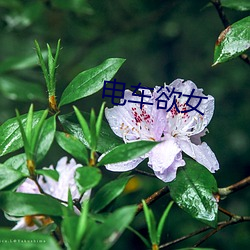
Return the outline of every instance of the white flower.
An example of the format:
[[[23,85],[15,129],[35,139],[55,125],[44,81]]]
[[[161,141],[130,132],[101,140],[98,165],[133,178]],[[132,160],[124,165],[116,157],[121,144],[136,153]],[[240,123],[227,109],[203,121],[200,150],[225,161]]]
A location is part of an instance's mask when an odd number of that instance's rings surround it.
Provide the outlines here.
[[[59,160],[55,169],[52,165],[48,168],[43,169],[48,169],[55,170],[59,173],[59,177],[58,181],[46,176],[39,176],[38,183],[45,193],[63,201],[68,201],[68,190],[70,190],[73,199],[77,199],[81,196],[77,188],[76,183],[74,179],[75,172],[78,167],[81,167],[81,165],[76,163],[74,159],[72,159],[67,163],[67,157],[64,157]],[[25,216],[20,219],[17,224],[12,230],[21,230],[19,229],[30,231],[35,231],[39,227],[35,224],[45,225],[52,222],[49,217],[41,216]],[[28,178],[15,190],[18,192],[24,193],[41,194],[35,182]],[[80,202],[90,197],[90,189],[86,192],[85,192]],[[77,214],[78,211],[75,210]],[[36,224],[34,222],[35,220]]]
[[[124,97],[127,101],[124,106],[117,106],[113,108],[105,110],[105,115],[112,129],[117,136],[122,137],[125,143],[141,140],[163,141],[153,148],[148,154],[130,161],[113,164],[107,164],[106,168],[112,171],[127,171],[134,168],[146,158],[149,158],[148,166],[153,169],[157,177],[166,182],[172,181],[176,176],[177,168],[185,165],[185,161],[182,158],[182,151],[213,172],[219,168],[218,162],[214,154],[205,142],[202,143],[200,137],[206,134],[206,128],[212,117],[214,109],[214,99],[211,95],[206,96],[202,93],[203,89],[198,89],[193,82],[177,79],[168,86],[164,88],[156,87],[152,93],[148,90],[143,91],[148,97],[144,98],[145,103],[141,109],[139,103],[128,102],[128,100],[140,103],[141,97],[133,95],[131,91],[126,90]],[[172,99],[168,100],[164,99],[167,107],[160,109],[163,102],[159,102],[161,97],[169,97],[172,92]],[[189,95],[193,92],[195,96],[188,101],[189,97],[184,95]],[[176,95],[176,105],[172,106],[174,97]],[[192,107],[196,107],[196,109],[188,112]],[[197,108],[196,106],[201,99],[201,102]],[[183,94],[179,96],[178,92]],[[198,96],[202,98],[195,98]]]

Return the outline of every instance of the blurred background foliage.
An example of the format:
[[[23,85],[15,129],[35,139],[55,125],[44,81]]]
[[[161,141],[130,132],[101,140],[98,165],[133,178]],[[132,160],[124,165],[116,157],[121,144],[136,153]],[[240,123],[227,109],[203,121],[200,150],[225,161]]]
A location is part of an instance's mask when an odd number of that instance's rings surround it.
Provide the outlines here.
[[[219,187],[227,186],[249,175],[250,125],[249,106],[250,102],[249,67],[238,58],[212,68],[214,44],[223,27],[215,9],[211,6],[204,8],[209,1],[194,1],[168,0],[162,1],[144,0],[119,0],[115,1],[81,0],[0,0],[0,117],[0,124],[15,115],[14,111],[17,107],[21,113],[26,113],[30,102],[34,102],[36,110],[46,108],[46,95],[45,86],[41,70],[38,66],[34,45],[35,38],[44,50],[47,42],[55,49],[58,38],[62,40],[62,48],[59,58],[59,67],[57,73],[57,96],[59,97],[66,86],[78,73],[99,64],[107,58],[120,57],[127,60],[117,74],[115,79],[126,83],[127,88],[140,82],[144,85],[152,87],[172,82],[175,78],[191,79],[208,94],[214,96],[216,101],[214,117],[208,127],[209,132],[204,139],[214,151],[220,163],[220,170],[215,175]],[[219,249],[247,249],[249,245],[249,222],[224,229],[203,245]],[[166,242],[191,232],[203,226],[174,206],[167,221],[162,241]],[[127,191],[113,206],[139,202],[164,185],[160,180],[141,176],[134,179],[127,188]],[[249,193],[245,190],[232,195],[220,205],[235,214],[246,215],[250,212]],[[112,106],[107,98],[103,100],[100,92],[76,103],[79,109],[89,112],[92,106],[98,111],[102,102],[106,101],[108,106]],[[112,249],[144,249],[139,240],[127,231]],[[56,163],[65,153],[54,144],[47,157],[41,165],[41,167]],[[152,205],[158,219],[170,200],[166,196]],[[240,12],[226,9],[226,13],[232,23],[248,15],[248,11]],[[143,216],[141,213],[135,220],[134,226],[142,232],[147,233]],[[104,171],[105,178],[114,179],[118,174]],[[62,113],[71,112],[73,108],[69,105],[62,108]],[[177,245],[180,247],[189,245],[185,243]],[[148,170],[143,163],[141,169]],[[12,225],[1,219],[5,225]],[[191,238],[190,245],[195,241]],[[222,215],[219,219],[226,219]]]

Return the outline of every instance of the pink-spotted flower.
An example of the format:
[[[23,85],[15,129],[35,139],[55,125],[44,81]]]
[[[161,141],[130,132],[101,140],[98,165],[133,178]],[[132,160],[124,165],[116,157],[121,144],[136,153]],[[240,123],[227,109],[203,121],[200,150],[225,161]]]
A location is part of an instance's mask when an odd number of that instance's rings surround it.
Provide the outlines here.
[[[81,196],[77,188],[76,183],[74,179],[75,172],[78,167],[81,167],[81,165],[76,163],[74,159],[70,159],[69,163],[67,157],[64,157],[59,160],[55,169],[54,169],[53,165],[46,169],[56,170],[59,175],[58,181],[46,176],[45,177],[41,176],[39,177],[38,182],[40,186],[46,194],[48,194],[63,201],[68,201],[68,190],[70,190],[73,199],[77,199]],[[44,216],[25,216],[20,219],[17,224],[12,230],[20,230],[33,231],[39,228],[39,226],[43,226],[48,224],[52,222],[51,218]],[[37,194],[41,194],[35,182],[28,178],[17,188],[17,192]],[[82,202],[90,196],[90,190],[85,192],[80,202]],[[76,214],[79,211],[75,210]]]
[[[182,155],[182,151],[204,166],[212,173],[219,169],[219,164],[214,154],[210,148],[205,142],[201,142],[201,136],[205,136],[206,128],[212,117],[214,109],[214,99],[211,95],[206,96],[202,93],[203,89],[198,89],[192,81],[185,81],[178,79],[163,88],[155,87],[152,94],[148,89],[144,93],[148,96],[142,101],[147,102],[140,109],[140,104],[127,101],[124,106],[118,106],[105,110],[106,117],[113,131],[117,136],[122,137],[125,143],[141,140],[163,141],[156,146],[148,153],[136,159],[115,164],[107,164],[106,169],[113,171],[127,171],[133,169],[146,158],[149,158],[148,165],[154,172],[157,177],[165,182],[169,182],[175,179],[177,168],[185,165]],[[124,99],[132,101],[140,102],[141,97],[133,95],[129,89],[125,91]],[[188,97],[193,90],[193,96],[203,97],[199,106],[197,107],[197,103],[201,98]],[[167,104],[165,108],[161,108],[163,102],[159,103],[161,97],[165,97],[165,103]],[[192,107],[196,107],[196,110],[188,111]],[[175,105],[173,105],[174,95],[176,98]],[[173,97],[169,98],[171,94],[171,92]]]

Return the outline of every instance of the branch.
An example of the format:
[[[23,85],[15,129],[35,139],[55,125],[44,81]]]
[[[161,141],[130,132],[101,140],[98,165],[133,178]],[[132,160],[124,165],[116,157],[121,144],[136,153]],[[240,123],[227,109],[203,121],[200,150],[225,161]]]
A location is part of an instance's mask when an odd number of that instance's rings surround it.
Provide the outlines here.
[[[197,247],[198,246],[208,239],[210,237],[219,231],[226,227],[230,225],[237,224],[243,222],[245,222],[250,221],[250,217],[248,216],[239,216],[235,215],[231,220],[222,222],[220,224],[217,228],[213,230],[206,235],[193,246],[193,247]]]
[[[218,191],[219,195],[223,198],[224,198],[230,194],[234,192],[238,191],[250,185],[250,176],[247,177],[236,183],[224,188],[219,188]]]
[[[211,0],[211,2],[215,7],[221,20],[225,29],[226,28],[231,25],[230,24],[230,23],[226,15],[225,14],[225,13],[221,4],[220,0]],[[250,65],[250,60],[247,54],[241,54],[239,57],[245,62],[249,65]]]
[[[225,221],[218,223],[218,227],[210,232],[199,241],[193,246],[195,247],[199,245],[205,241],[207,239],[217,232],[226,227],[233,224],[238,224],[238,223],[250,221],[250,217],[245,216],[245,217],[234,215],[230,221]],[[172,245],[176,244],[194,236],[202,233],[212,229],[212,227],[208,226],[207,226],[189,234],[174,240],[167,243],[163,244],[159,246],[159,249],[162,248],[168,247]]]
[[[157,191],[147,198],[145,200],[146,204],[149,205],[151,204],[166,194],[169,193],[169,189],[166,185],[166,187],[164,187]],[[139,205],[138,203],[137,210],[136,214],[140,213],[143,209],[143,205],[141,202]]]

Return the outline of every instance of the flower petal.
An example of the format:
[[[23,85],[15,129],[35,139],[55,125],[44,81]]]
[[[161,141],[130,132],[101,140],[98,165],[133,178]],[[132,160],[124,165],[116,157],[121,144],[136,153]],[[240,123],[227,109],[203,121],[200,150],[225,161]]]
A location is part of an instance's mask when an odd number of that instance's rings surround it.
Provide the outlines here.
[[[203,89],[198,89],[196,85],[191,81],[185,81],[181,79],[177,79],[169,85],[170,90],[176,92],[182,93],[179,99],[177,96],[177,105],[180,112],[176,111],[174,106],[167,114],[167,119],[173,136],[177,135],[186,136],[191,136],[199,133],[204,130],[210,121],[213,115],[214,109],[214,98],[209,95],[207,96],[203,94]],[[173,101],[170,101],[168,108],[170,108]],[[193,95],[189,97],[191,93],[193,89],[194,91]],[[201,99],[197,97],[205,97],[208,99]],[[190,107],[194,107],[195,109],[191,111],[187,111],[193,108]],[[174,99],[172,96],[170,100]],[[176,96],[179,95],[172,93]],[[199,105],[199,100],[201,102]]]
[[[32,180],[28,178],[17,188],[17,190],[15,191],[22,193],[38,194],[40,194],[40,192],[35,182]]]
[[[193,144],[190,140],[179,140],[179,144],[181,148],[183,151],[184,152],[195,160],[199,163],[204,166],[212,173],[219,169],[219,164],[217,160],[215,155],[208,145],[204,142],[202,144],[198,145]]]
[[[127,100],[126,104],[123,106],[117,106],[113,108],[108,109],[107,107],[105,110],[105,114],[110,126],[113,131],[117,136],[122,137],[125,142],[130,141],[146,139],[147,140],[158,140],[161,136],[166,125],[166,115],[164,110],[158,110],[156,105],[153,101],[152,95],[149,90],[145,90],[144,95],[148,95],[150,97],[144,97],[142,101],[154,104],[155,105],[145,104],[141,109],[139,103],[133,103],[127,101],[136,101],[140,103],[141,97],[133,96],[131,90],[126,90],[124,98]]]
[[[185,165],[185,161],[182,159],[181,150],[177,144],[175,139],[168,135],[168,136],[167,140],[157,145],[150,151],[149,156],[149,160],[148,165],[154,170],[155,174],[157,177],[165,182],[169,182],[176,178],[176,176],[177,168]]]

